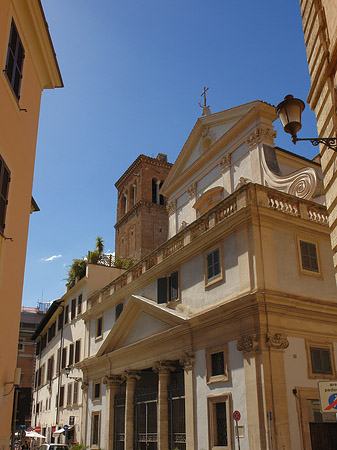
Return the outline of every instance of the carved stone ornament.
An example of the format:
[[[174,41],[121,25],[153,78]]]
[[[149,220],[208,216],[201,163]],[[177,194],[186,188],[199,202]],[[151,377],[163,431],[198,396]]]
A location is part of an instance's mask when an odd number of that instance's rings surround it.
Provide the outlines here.
[[[204,152],[215,142],[216,138],[215,134],[211,131],[209,127],[207,127],[203,129],[201,133],[201,140],[199,149],[200,153],[203,153]]]
[[[175,366],[171,363],[171,361],[166,360],[162,360],[156,362],[153,367],[153,372],[156,373],[167,373],[171,372],[175,370]]]
[[[89,387],[89,383],[86,381],[82,381],[81,388],[84,392],[87,392]]]
[[[196,182],[192,184],[187,190],[187,191],[189,195],[189,199],[193,198],[196,195],[197,191],[197,184]]]
[[[166,207],[169,214],[170,215],[174,213],[176,211],[177,207],[177,199],[175,199],[173,200],[167,204],[167,207]]]
[[[242,351],[244,353],[249,353],[257,350],[258,348],[258,342],[254,336],[252,335],[246,335],[239,339],[237,343],[237,349],[238,351]]]
[[[103,378],[103,384],[105,384],[108,386],[114,386],[118,385],[122,383],[122,380],[120,375],[108,375]]]
[[[185,221],[182,221],[182,222],[179,228],[179,232],[186,228],[189,224]]]
[[[243,177],[241,177],[240,176],[239,181],[235,187],[234,191],[235,190],[236,190],[240,188],[242,186],[251,182],[251,180],[247,178]]]
[[[246,141],[247,145],[248,143],[249,148],[255,147],[258,143],[262,142],[262,140],[269,144],[273,146],[274,144],[274,139],[276,138],[277,132],[273,129],[266,127],[259,127],[255,129],[255,130],[249,137]]]
[[[222,172],[223,173],[230,167],[231,163],[231,154],[227,154],[221,159],[219,164]]]
[[[139,380],[141,377],[138,371],[132,370],[127,370],[121,375],[121,379],[127,381],[129,380],[134,381]]]
[[[282,337],[280,333],[277,333],[273,335],[269,334],[266,335],[266,343],[268,347],[275,349],[285,349],[289,346],[289,342],[286,337]]]
[[[194,352],[184,352],[184,355],[181,359],[180,357],[179,363],[182,365],[185,370],[189,370],[193,368],[195,361],[195,356]]]
[[[323,194],[323,185],[318,171],[311,167],[307,167],[302,169],[297,170],[287,175],[281,176],[274,173],[269,169],[264,152],[261,152],[261,159],[265,185],[278,190],[301,198],[309,200]]]

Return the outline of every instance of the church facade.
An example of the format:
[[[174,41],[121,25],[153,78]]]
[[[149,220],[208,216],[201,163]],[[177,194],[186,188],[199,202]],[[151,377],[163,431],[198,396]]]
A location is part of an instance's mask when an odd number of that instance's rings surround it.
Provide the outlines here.
[[[85,358],[75,366],[82,371],[82,415],[81,442],[93,448],[123,450],[144,449],[158,450],[229,449],[287,449],[315,449],[315,439],[325,432],[335,418],[331,413],[320,412],[317,382],[336,379],[337,335],[335,327],[337,315],[334,271],[320,165],[274,146],[273,122],[276,118],[275,108],[267,103],[256,101],[198,119],[159,192],[166,198],[169,217],[168,239],[116,279],[87,299],[87,310],[80,317],[85,323]]]

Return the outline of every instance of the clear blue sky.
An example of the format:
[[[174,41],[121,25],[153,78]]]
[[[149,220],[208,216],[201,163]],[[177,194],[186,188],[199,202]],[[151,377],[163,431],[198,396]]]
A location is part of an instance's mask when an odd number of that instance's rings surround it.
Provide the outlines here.
[[[23,305],[35,306],[38,300],[51,301],[64,295],[67,269],[73,258],[79,258],[95,247],[95,237],[103,236],[106,250],[113,251],[117,195],[114,183],[140,153],[155,157],[159,151],[167,154],[170,162],[174,162],[201,111],[198,103],[203,86],[209,87],[207,102],[215,112],[257,99],[277,105],[288,92],[306,100],[310,85],[300,13],[299,0],[243,0],[239,1],[213,0],[206,2],[198,0],[42,0],[65,86],[61,89],[44,91],[42,98],[33,193],[41,211],[31,215],[27,255]],[[295,148],[278,123],[276,145],[311,158],[317,153],[310,144],[298,143]],[[304,137],[316,135],[315,119],[307,104],[303,119],[304,125],[300,134]]]

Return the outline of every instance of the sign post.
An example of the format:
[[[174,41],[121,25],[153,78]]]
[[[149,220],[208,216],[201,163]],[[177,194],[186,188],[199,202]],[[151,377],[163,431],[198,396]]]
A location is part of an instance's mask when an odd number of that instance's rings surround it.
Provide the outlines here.
[[[238,443],[238,449],[240,450],[240,441],[239,434],[238,423],[241,418],[241,415],[239,411],[237,409],[233,414],[233,419],[235,420],[236,424],[236,431]]]

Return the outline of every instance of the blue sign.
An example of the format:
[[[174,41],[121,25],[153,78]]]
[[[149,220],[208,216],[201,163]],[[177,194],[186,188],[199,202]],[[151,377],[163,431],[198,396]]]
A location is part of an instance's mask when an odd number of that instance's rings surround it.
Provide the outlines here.
[[[69,428],[69,426],[68,425],[64,425],[63,428],[66,432]]]
[[[20,425],[19,428],[21,430],[25,430],[26,426],[25,428],[25,425]]]

